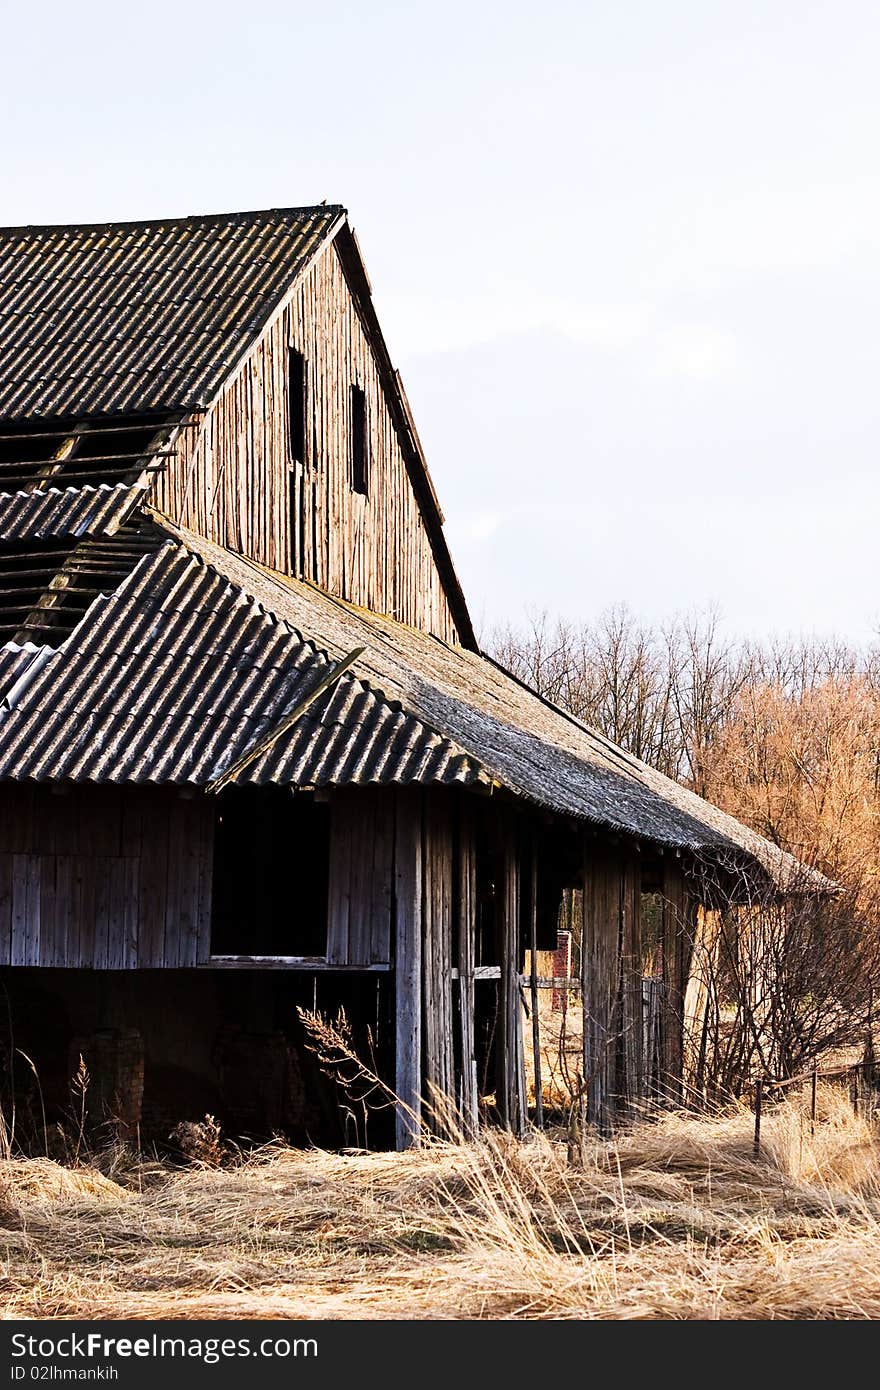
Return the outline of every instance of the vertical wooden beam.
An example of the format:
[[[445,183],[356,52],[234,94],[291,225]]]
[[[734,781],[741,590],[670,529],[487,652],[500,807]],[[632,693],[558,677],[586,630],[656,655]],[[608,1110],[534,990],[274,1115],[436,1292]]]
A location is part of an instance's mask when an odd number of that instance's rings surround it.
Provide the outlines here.
[[[543,1109],[539,1004],[539,999],[537,959],[537,877],[538,869],[537,836],[533,829],[531,845],[529,917],[531,966],[530,981],[534,1081],[535,1097],[535,1126],[542,1130],[544,1122]]]
[[[327,957],[328,963],[333,965],[348,964],[352,958],[350,950],[352,898],[352,802],[350,789],[334,787],[332,795],[330,829]]]
[[[588,1119],[606,1133],[613,1123],[617,1086],[617,1048],[619,1029],[620,866],[618,856],[592,839],[585,837],[582,944],[583,1074],[587,1089]]]
[[[476,1134],[479,1126],[479,1107],[474,1022],[474,973],[476,946],[476,858],[474,836],[473,808],[468,796],[463,796],[459,804],[458,909],[458,1015],[460,1048],[459,1107],[465,1131]]]
[[[418,1145],[420,1136],[422,1031],[421,1026],[422,990],[422,796],[419,788],[399,788],[396,793],[394,852],[395,1041],[395,1092],[401,1103],[396,1112],[395,1136],[397,1150]]]
[[[498,1055],[500,1071],[496,1081],[497,1099],[502,1123],[518,1135],[523,1133],[526,1119],[526,1104],[520,988],[521,953],[518,825],[513,814],[506,808],[499,816],[499,893],[500,989],[498,1019]]]
[[[641,958],[641,869],[638,855],[628,848],[621,857],[619,876],[619,914],[621,1023],[623,1076],[618,1076],[618,1093],[626,1097],[630,1104],[638,1102],[645,1094],[644,1063],[644,1019]]]
[[[444,1111],[457,1100],[454,1075],[452,1005],[452,934],[453,852],[451,804],[444,788],[427,793],[424,804],[423,835],[423,980],[424,1073],[425,1095]],[[442,1116],[437,1116],[436,1128],[443,1130]]]

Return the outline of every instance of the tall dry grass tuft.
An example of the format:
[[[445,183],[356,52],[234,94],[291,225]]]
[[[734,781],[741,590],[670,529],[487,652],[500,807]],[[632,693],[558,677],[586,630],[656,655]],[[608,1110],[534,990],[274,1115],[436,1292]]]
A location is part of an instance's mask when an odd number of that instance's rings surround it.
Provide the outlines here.
[[[877,1126],[873,1115],[854,1114],[851,1101],[845,1089],[838,1085],[820,1084],[817,1089],[817,1123],[812,1127],[803,1105],[789,1104],[776,1111],[765,1145],[768,1156],[775,1166],[793,1182],[822,1188],[830,1193],[840,1192],[880,1199],[880,1155]]]
[[[112,1178],[84,1165],[71,1171],[45,1160],[0,1162],[0,1185],[16,1218],[4,1223],[2,1291],[6,1316],[99,1317],[224,1317],[763,1318],[880,1316],[880,1162],[876,1128],[850,1109],[845,1094],[822,1088],[815,1133],[799,1096],[766,1113],[761,1160],[752,1157],[752,1116],[744,1107],[708,1119],[677,1113],[637,1125],[614,1143],[589,1140],[571,1165],[565,1134],[533,1134],[524,1144],[493,1130],[473,1142],[425,1137],[422,1148],[402,1154],[335,1154],[274,1144],[225,1168],[120,1165]]]

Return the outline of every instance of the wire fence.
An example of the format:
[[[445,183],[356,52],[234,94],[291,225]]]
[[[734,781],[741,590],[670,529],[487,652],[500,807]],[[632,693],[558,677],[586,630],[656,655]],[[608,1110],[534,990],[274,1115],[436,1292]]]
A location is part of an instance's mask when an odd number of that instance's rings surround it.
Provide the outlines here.
[[[759,1158],[761,1150],[761,1127],[765,1102],[770,1097],[797,1086],[810,1087],[810,1115],[811,1135],[816,1132],[818,1081],[823,1080],[847,1080],[854,1114],[864,1113],[869,1117],[873,1117],[880,1095],[880,1068],[873,1058],[857,1063],[819,1070],[817,1063],[809,1071],[790,1078],[757,1077],[754,1086],[754,1157]]]

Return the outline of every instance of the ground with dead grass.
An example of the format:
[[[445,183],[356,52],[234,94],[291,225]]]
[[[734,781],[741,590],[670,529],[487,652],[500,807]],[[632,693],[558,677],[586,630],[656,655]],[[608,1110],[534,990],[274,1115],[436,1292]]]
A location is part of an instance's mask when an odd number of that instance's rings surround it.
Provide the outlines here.
[[[751,1117],[746,1110],[707,1120],[677,1114],[641,1124],[612,1144],[595,1142],[574,1156],[564,1138],[537,1136],[522,1145],[495,1134],[476,1145],[433,1144],[407,1155],[341,1155],[273,1146],[227,1168],[179,1170],[112,1157],[71,1170],[46,1160],[10,1160],[0,1165],[1,1300],[4,1317],[450,1318],[685,1319],[873,1318],[880,1315],[880,1154],[876,1127],[852,1113],[845,1094],[823,1090],[815,1135],[797,1100],[767,1114],[761,1159],[752,1158]]]

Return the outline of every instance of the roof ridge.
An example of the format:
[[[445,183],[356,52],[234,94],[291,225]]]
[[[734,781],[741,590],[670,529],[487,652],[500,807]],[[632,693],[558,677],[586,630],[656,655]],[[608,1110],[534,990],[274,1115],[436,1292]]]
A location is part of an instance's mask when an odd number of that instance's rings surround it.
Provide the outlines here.
[[[0,315],[5,368],[0,381],[0,421],[19,424],[61,417],[177,415],[210,405],[276,312],[280,312],[301,276],[345,225],[345,212],[335,204],[311,207],[202,215],[148,222],[81,224],[0,229]],[[145,355],[142,324],[151,327]]]
[[[234,224],[288,217],[302,219],[309,215],[324,214],[335,217],[348,212],[342,204],[321,203],[316,205],[306,205],[258,209],[220,213],[195,213],[174,217],[112,220],[100,222],[42,223],[0,226],[0,238],[25,233],[56,233],[67,230],[76,232],[127,229],[142,229],[202,224]]]

